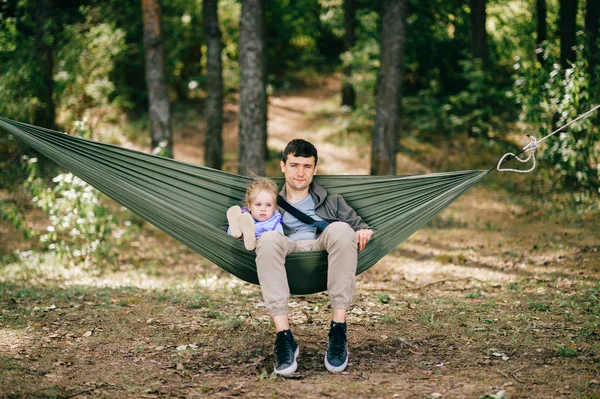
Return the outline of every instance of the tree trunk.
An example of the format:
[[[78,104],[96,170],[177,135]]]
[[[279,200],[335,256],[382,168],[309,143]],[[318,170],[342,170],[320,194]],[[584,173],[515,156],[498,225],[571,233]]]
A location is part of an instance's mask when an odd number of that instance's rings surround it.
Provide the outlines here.
[[[264,33],[264,0],[243,0],[242,5],[239,36],[239,51],[241,76],[240,83],[239,128],[239,146],[238,169],[240,174],[253,173],[264,176],[265,168],[267,125],[266,63],[266,53]]]
[[[406,36],[406,0],[382,0],[382,9],[381,58],[377,84],[376,113],[373,134],[371,169],[370,174],[375,175],[396,174],[396,164],[397,142],[400,128],[401,82],[402,66],[404,55],[404,48]]]
[[[543,42],[547,39],[547,23],[546,19],[547,15],[547,11],[546,0],[536,0],[536,46],[537,58],[540,64],[544,64],[544,55],[541,47]]]
[[[600,18],[600,0],[587,0],[586,6],[585,23],[585,33],[587,38],[588,54],[588,64],[591,77],[595,68],[599,64],[598,55],[598,38]]]
[[[575,62],[575,52],[574,48],[576,44],[576,18],[578,5],[577,4],[578,0],[560,0],[559,22],[560,42],[560,60],[561,64],[564,69],[569,68],[571,63]]]
[[[473,59],[480,59],[483,68],[487,68],[488,56],[487,36],[486,27],[486,0],[471,0],[471,11],[470,15],[471,23],[471,47]]]
[[[203,5],[203,18],[207,49],[207,96],[205,114],[206,123],[205,136],[205,165],[215,169],[221,169],[223,161],[223,141],[222,137],[223,119],[223,101],[222,54],[221,32],[219,28],[218,13],[218,0],[204,0]]]
[[[53,55],[54,51],[53,44],[55,39],[51,27],[53,23],[53,4],[52,0],[36,0],[35,19],[36,28],[35,37],[35,48],[37,63],[36,61],[41,83],[36,84],[36,96],[39,101],[35,106],[32,117],[32,124],[52,129],[56,129],[56,122],[55,105],[53,100],[54,84],[53,75],[54,59]]]
[[[356,0],[344,0],[344,24],[345,28],[344,45],[344,51],[349,52],[355,44],[356,40],[355,36],[356,14]],[[343,73],[344,73],[342,93],[342,106],[347,106],[355,109],[355,104],[356,96],[355,91],[350,81],[352,74],[352,67],[348,64],[344,69]]]
[[[144,39],[146,80],[149,98],[149,112],[151,135],[151,145],[153,151],[169,157],[173,157],[173,142],[172,137],[170,107],[166,82],[164,56],[161,27],[161,7],[160,0],[142,0],[142,7],[144,27]]]

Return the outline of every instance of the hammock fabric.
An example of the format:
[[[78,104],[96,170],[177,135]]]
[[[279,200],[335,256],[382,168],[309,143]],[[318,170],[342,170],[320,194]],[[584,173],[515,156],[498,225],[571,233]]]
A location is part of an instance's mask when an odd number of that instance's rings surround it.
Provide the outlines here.
[[[227,235],[220,227],[226,223],[226,209],[242,202],[250,178],[81,138],[0,117],[0,127],[93,186],[100,191],[235,276],[250,283],[258,284],[254,252],[245,250],[242,242]],[[474,170],[420,175],[394,176],[316,176],[315,180],[330,192],[341,194],[363,219],[376,230],[365,250],[359,252],[357,274],[364,272],[444,209],[489,172],[484,170]],[[326,290],[327,277],[327,253],[322,251],[292,253],[285,261],[291,293],[308,294]],[[283,178],[274,179],[281,187]]]

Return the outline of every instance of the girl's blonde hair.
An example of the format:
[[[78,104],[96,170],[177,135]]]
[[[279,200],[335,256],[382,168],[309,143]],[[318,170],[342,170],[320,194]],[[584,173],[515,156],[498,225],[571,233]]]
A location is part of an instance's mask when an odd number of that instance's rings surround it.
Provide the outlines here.
[[[272,194],[275,202],[277,198],[277,185],[273,181],[263,178],[252,180],[252,182],[249,185],[246,192],[245,201],[245,206],[250,207],[252,201],[260,192],[264,191]]]

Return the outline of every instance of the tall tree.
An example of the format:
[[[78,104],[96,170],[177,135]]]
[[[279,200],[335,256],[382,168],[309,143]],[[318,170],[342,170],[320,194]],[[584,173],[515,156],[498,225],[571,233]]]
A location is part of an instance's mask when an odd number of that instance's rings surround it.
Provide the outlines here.
[[[547,9],[546,0],[536,0],[536,45],[537,57],[538,61],[542,64],[544,63],[544,56],[543,51],[540,51],[542,43],[547,39]]]
[[[142,7],[144,27],[144,40],[146,81],[149,98],[149,112],[151,135],[151,143],[153,151],[162,146],[160,153],[168,157],[173,157],[173,142],[172,137],[170,107],[166,82],[163,44],[162,40],[161,17],[161,7],[160,0],[142,0]]]
[[[266,61],[266,50],[264,32],[264,0],[243,0],[241,13],[239,33],[239,52],[241,76],[240,85],[239,128],[239,146],[238,169],[240,174],[253,173],[264,176],[265,168],[267,125]]]
[[[344,51],[349,52],[355,44],[356,40],[355,34],[356,16],[356,0],[344,0],[344,25],[345,29],[344,42]],[[352,74],[352,67],[348,64],[344,69],[344,75],[342,91],[342,106],[347,106],[353,108],[355,107],[356,93],[350,81]]]
[[[575,52],[574,48],[576,44],[576,18],[578,6],[578,0],[560,0],[559,21],[560,43],[560,62],[563,68],[568,68],[571,63],[575,61]]]
[[[380,68],[378,74],[375,124],[374,122],[372,147],[371,168],[370,173],[373,175],[396,174],[396,162],[397,144],[400,127],[400,116],[402,69],[406,36],[406,0],[382,0],[381,22],[382,26],[381,39]]]
[[[54,71],[54,55],[55,51],[54,47],[55,39],[52,27],[56,22],[53,17],[53,11],[54,5],[52,0],[35,0],[35,7],[34,15],[35,23],[35,51],[37,60],[36,65],[39,75],[39,82],[35,88],[35,94],[39,102],[34,109],[32,123],[41,126],[52,129],[56,129],[56,122],[55,105],[53,100],[54,86],[53,69]]]
[[[487,35],[486,28],[486,0],[470,0],[471,12],[470,11],[471,26],[471,47],[473,59],[480,59],[483,67],[487,67],[488,57]]]
[[[218,0],[204,0],[203,5],[203,18],[207,49],[207,96],[205,114],[206,123],[205,136],[205,165],[212,168],[221,169],[223,161],[223,141],[222,137],[223,119],[223,90],[222,67],[222,45],[221,41],[222,35],[219,27],[218,14]]]
[[[590,74],[600,62],[598,59],[598,40],[600,17],[600,0],[587,0],[586,4],[585,23],[585,33],[587,38],[588,54],[588,62]]]

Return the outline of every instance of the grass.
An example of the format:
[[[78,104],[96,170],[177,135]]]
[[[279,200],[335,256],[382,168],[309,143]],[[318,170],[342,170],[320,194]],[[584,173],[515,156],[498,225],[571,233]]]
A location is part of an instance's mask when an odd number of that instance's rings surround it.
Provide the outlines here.
[[[567,347],[560,345],[556,345],[557,355],[559,357],[574,357],[578,356],[578,352],[576,348],[572,347]]]
[[[551,303],[547,302],[541,302],[531,301],[533,302],[529,302],[528,307],[529,309],[534,310],[540,312],[545,312],[550,311],[552,307]]]

